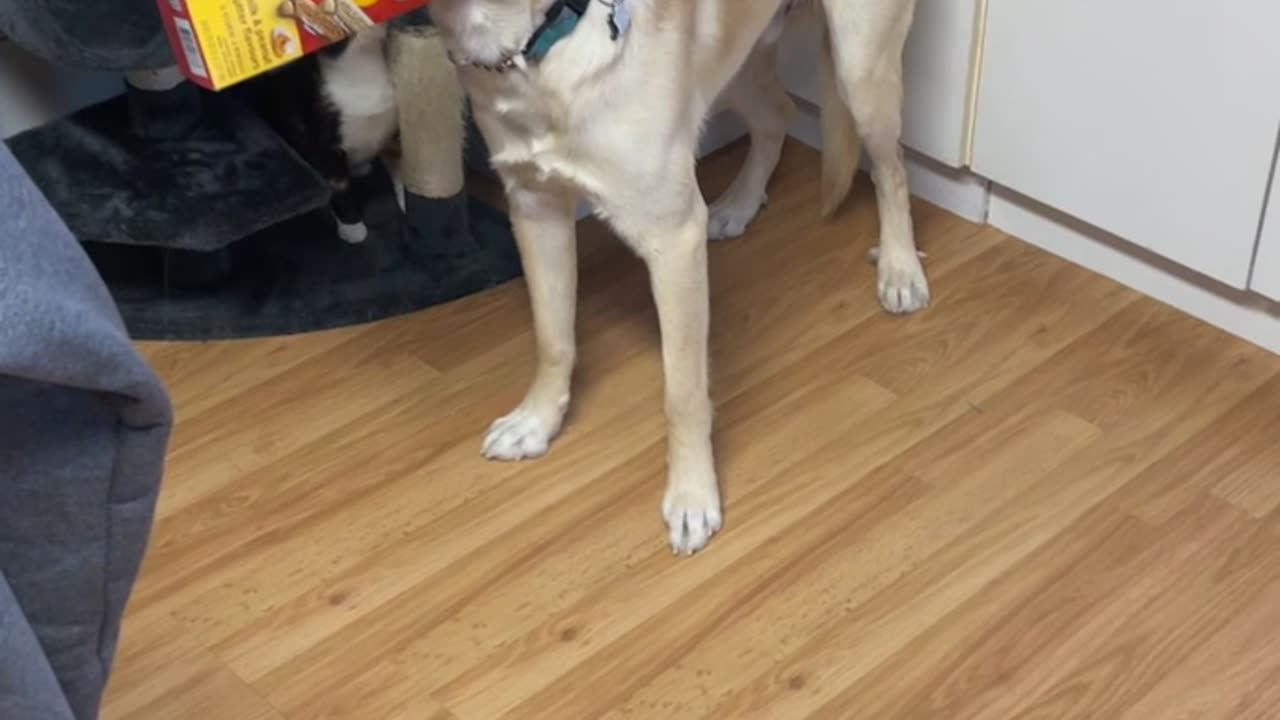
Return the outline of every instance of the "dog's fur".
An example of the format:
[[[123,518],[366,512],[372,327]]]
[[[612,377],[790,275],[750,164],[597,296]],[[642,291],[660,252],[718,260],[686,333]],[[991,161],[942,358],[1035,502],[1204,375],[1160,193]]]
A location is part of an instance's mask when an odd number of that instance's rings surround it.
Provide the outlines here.
[[[553,0],[435,0],[428,8],[455,60],[494,166],[504,182],[531,298],[538,351],[536,375],[521,405],[491,426],[483,450],[492,459],[514,460],[542,455],[560,428],[569,403],[575,348],[576,261],[574,220],[576,199],[585,198],[648,265],[660,322],[665,381],[669,478],[662,509],[673,551],[689,554],[702,548],[723,523],[711,438],[713,413],[708,391],[708,337],[707,238],[739,235],[759,209],[780,154],[792,105],[776,74],[777,26],[794,0],[628,0],[632,25],[616,42],[610,38],[607,1],[594,2],[577,28],[541,61],[500,74],[473,65],[496,65],[523,48]],[[902,100],[901,59],[916,0],[802,0],[814,4],[823,25],[823,209],[831,213],[846,197],[864,145],[871,157],[881,222],[878,262],[880,301],[892,313],[912,312],[927,305],[930,291],[915,247],[899,134]],[[695,178],[696,148],[704,121],[720,106],[743,116],[752,136],[749,157],[729,190],[708,209]]]

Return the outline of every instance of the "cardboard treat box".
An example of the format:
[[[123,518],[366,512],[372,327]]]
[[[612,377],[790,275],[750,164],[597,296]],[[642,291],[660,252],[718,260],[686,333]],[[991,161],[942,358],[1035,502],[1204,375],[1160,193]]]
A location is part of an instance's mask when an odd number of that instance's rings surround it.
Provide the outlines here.
[[[220,90],[283,65],[362,30],[424,6],[430,0],[157,0],[166,29],[182,72],[196,84],[211,90]]]

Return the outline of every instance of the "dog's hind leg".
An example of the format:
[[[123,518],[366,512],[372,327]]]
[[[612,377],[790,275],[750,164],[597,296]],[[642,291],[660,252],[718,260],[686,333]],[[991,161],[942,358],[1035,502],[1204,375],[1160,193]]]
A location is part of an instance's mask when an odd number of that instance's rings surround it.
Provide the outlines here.
[[[570,400],[571,382],[576,353],[574,332],[577,284],[576,238],[573,196],[556,190],[510,187],[508,193],[511,219],[521,258],[532,307],[537,347],[537,363],[534,379],[521,404],[514,411],[492,423],[483,445],[484,456],[496,460],[517,460],[544,455],[560,428]]]
[[[864,147],[871,160],[880,218],[880,247],[878,261],[878,292],[881,305],[892,314],[913,313],[929,305],[930,290],[916,247],[901,140],[903,96],[902,55],[914,8],[914,0],[824,0],[836,77],[843,100],[853,114]]]
[[[742,117],[750,133],[750,147],[747,158],[731,185],[711,206],[709,211],[708,234],[712,240],[740,236],[766,201],[767,185],[778,163],[794,107],[777,74],[777,45],[762,43],[755,48],[748,60],[722,94],[719,104]]]

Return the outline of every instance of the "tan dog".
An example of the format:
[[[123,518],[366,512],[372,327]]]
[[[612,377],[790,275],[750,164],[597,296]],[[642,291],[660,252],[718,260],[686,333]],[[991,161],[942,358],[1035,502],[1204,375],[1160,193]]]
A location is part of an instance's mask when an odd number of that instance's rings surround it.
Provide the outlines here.
[[[456,63],[495,168],[504,182],[531,298],[538,350],[536,375],[521,405],[491,425],[482,450],[491,459],[515,460],[543,455],[559,430],[569,403],[575,352],[576,253],[575,203],[585,198],[647,264],[660,320],[665,381],[669,477],[662,508],[674,552],[690,554],[702,548],[723,523],[711,438],[713,413],[708,391],[708,329],[707,238],[739,235],[764,202],[766,185],[778,161],[792,106],[776,75],[776,39],[794,0],[435,0],[428,7]],[[801,0],[818,4],[825,26],[823,207],[832,212],[847,194],[864,144],[872,161],[881,222],[878,268],[880,301],[890,313],[912,312],[928,305],[928,285],[916,251],[899,135],[902,100],[901,59],[916,0]],[[717,102],[745,118],[751,137],[750,155],[730,189],[708,209],[694,177],[699,133]]]

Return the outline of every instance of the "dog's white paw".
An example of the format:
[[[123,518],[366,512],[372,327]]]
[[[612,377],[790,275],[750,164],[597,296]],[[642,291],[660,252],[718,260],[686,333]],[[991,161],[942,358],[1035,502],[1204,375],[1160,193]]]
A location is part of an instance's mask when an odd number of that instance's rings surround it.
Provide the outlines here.
[[[766,201],[764,196],[748,197],[727,196],[718,200],[709,208],[708,223],[708,238],[712,240],[725,239],[741,236],[756,216]]]
[[[488,459],[510,461],[536,458],[546,454],[553,436],[558,429],[534,412],[521,408],[496,420],[490,427],[483,443],[483,455]]]
[[[877,247],[871,254],[871,259],[878,265],[878,297],[885,310],[892,314],[907,314],[916,312],[928,306],[931,298],[929,284],[921,262],[922,253],[896,253],[880,254]]]
[[[714,534],[723,527],[723,518],[718,491],[713,480],[708,487],[691,484],[668,488],[663,501],[663,514],[669,533],[669,540],[673,553],[690,555],[704,548]]]

